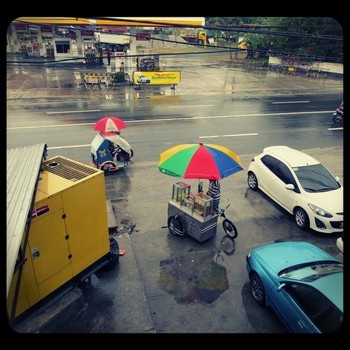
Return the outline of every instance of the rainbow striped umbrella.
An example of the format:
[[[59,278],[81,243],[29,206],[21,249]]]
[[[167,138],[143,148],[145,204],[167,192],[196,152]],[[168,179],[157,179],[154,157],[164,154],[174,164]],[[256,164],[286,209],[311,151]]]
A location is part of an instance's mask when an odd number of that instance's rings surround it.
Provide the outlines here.
[[[171,148],[161,153],[158,165],[159,170],[163,173],[170,176],[179,177],[186,179],[213,179],[220,180],[244,169],[239,156],[224,146],[207,143],[197,143],[195,144],[182,144]]]

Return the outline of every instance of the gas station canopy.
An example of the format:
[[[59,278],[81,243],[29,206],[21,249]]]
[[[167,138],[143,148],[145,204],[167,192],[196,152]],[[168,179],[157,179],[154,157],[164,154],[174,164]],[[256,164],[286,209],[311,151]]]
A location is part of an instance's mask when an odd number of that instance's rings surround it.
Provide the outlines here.
[[[187,26],[205,26],[205,17],[107,17],[91,18],[69,17],[18,17],[13,22],[23,22],[32,24],[49,25],[105,25],[128,26],[167,26],[178,25],[186,27]]]

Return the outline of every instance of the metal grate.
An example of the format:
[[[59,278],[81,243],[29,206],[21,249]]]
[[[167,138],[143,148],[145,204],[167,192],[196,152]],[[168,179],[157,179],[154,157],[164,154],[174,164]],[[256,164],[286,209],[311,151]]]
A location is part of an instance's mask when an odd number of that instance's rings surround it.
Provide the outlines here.
[[[80,163],[75,162],[63,157],[55,157],[57,158],[52,158],[42,163],[42,167],[44,171],[47,171],[61,177],[74,182],[82,179],[90,175],[98,172],[98,170],[92,168]]]

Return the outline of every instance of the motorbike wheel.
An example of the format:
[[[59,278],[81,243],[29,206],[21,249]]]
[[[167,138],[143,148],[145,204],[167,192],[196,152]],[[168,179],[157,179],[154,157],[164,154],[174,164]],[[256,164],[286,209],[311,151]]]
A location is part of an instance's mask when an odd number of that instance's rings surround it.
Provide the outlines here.
[[[343,119],[343,118],[340,114],[336,113],[333,114],[333,119],[334,123],[338,123],[342,121]]]
[[[236,227],[233,222],[226,218],[225,218],[222,223],[223,228],[225,232],[230,238],[235,239],[238,235],[238,231]]]

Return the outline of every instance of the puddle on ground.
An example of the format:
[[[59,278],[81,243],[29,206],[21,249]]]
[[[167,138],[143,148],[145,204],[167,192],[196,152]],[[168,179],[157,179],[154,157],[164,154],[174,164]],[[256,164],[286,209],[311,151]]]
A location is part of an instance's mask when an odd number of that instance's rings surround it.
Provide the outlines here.
[[[162,288],[172,295],[178,303],[192,303],[196,302],[211,303],[215,301],[225,290],[229,288],[226,268],[213,260],[213,252],[205,252],[192,252],[186,256],[181,256],[174,258],[164,260],[160,262],[160,276],[159,280]]]

